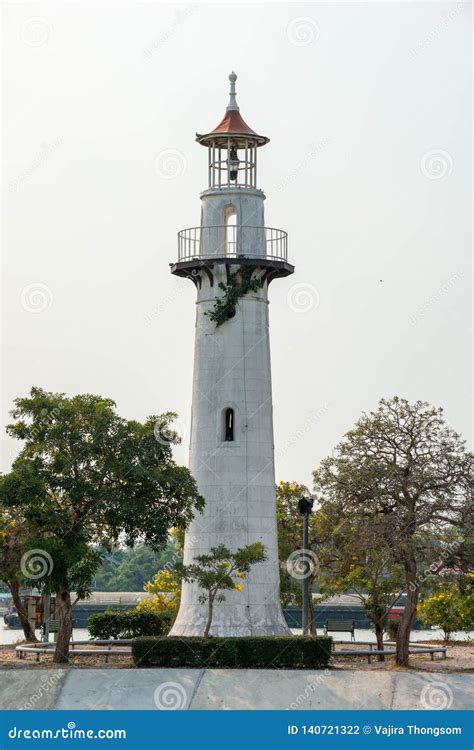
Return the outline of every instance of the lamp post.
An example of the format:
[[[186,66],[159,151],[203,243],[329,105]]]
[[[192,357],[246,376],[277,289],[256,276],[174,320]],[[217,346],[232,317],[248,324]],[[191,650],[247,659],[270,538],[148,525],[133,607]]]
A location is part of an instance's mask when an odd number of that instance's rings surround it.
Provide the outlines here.
[[[303,551],[303,562],[306,561],[302,582],[303,588],[302,623],[302,632],[305,636],[308,631],[309,594],[308,577],[310,562],[309,558],[308,539],[309,517],[312,511],[314,499],[302,497],[298,502],[298,508],[300,513],[303,517],[303,541],[302,545]]]

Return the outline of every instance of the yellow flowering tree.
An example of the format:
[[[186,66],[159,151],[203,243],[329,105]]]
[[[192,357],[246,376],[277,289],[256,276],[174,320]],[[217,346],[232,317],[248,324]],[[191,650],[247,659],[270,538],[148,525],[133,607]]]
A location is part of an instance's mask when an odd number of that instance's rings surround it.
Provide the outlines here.
[[[177,610],[179,606],[180,596],[180,583],[176,576],[173,569],[170,570],[164,569],[157,572],[152,581],[148,581],[143,588],[147,593],[153,596],[150,598],[145,598],[138,603],[136,609],[140,611],[149,611],[157,613],[167,613],[174,614]]]
[[[470,631],[474,626],[474,590],[472,576],[466,576],[459,587],[455,585],[450,585],[425,599],[418,607],[418,612],[421,619],[425,624],[440,628],[443,632],[444,640],[448,641],[452,633],[459,631]]]

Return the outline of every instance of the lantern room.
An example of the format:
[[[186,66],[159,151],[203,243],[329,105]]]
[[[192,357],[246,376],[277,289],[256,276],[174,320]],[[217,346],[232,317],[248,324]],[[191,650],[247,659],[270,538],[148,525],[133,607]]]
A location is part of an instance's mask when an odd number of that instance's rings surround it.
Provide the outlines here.
[[[236,100],[236,91],[235,84],[238,76],[233,72],[229,76],[230,85],[229,100],[224,117],[213,131],[204,135],[196,134],[196,141],[208,149],[208,189],[217,189],[226,187],[257,188],[257,149],[269,142],[269,138],[258,134],[248,126],[240,114],[239,107]]]

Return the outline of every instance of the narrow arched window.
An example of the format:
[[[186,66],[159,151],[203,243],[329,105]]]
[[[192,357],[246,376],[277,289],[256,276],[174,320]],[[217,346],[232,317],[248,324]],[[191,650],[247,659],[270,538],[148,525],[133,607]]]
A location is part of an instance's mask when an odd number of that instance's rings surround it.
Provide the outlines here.
[[[236,256],[236,247],[237,215],[236,208],[231,204],[225,207],[224,212],[225,238],[225,254],[229,256]]]
[[[224,413],[224,441],[234,441],[234,410],[231,408],[227,408]]]

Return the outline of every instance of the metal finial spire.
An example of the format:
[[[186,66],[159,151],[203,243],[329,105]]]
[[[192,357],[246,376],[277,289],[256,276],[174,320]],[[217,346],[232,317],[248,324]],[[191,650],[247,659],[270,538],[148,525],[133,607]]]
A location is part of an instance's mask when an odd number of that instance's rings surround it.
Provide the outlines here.
[[[230,86],[230,90],[229,94],[230,94],[229,102],[227,107],[227,111],[240,111],[236,100],[236,96],[235,83],[237,79],[237,76],[233,70],[229,76]]]

